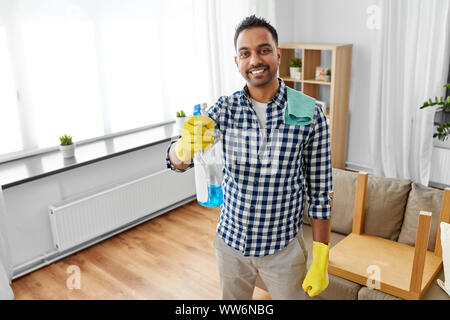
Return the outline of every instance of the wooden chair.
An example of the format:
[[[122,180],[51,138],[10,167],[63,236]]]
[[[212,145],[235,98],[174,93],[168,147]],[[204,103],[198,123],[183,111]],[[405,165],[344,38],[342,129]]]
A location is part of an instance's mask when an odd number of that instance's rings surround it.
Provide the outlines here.
[[[431,213],[423,211],[419,212],[419,219],[415,247],[375,236],[364,234],[364,212],[368,174],[360,172],[357,177],[357,183],[354,207],[354,214],[352,232],[332,248],[330,249],[328,269],[329,273],[401,298],[411,300],[417,300],[421,298],[428,288],[433,280],[442,268],[442,251],[440,239],[440,227],[438,230],[434,252],[427,250],[431,218]],[[440,222],[450,222],[450,189],[446,188],[444,194],[440,215]]]

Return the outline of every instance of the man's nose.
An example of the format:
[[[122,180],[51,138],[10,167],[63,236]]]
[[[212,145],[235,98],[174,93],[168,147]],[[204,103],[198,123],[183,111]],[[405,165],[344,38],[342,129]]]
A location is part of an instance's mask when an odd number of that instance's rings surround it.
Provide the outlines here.
[[[257,53],[255,53],[251,55],[250,62],[250,66],[255,67],[262,64],[263,61],[262,60],[259,54]]]

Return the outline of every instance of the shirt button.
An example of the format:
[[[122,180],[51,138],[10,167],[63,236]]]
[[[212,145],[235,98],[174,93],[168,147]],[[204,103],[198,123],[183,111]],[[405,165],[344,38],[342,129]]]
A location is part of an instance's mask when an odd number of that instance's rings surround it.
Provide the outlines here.
[[[253,206],[250,206],[250,210],[253,210],[251,211],[255,210],[255,206],[251,205]]]
[[[254,183],[254,185],[258,185],[259,181],[257,180],[255,180]]]

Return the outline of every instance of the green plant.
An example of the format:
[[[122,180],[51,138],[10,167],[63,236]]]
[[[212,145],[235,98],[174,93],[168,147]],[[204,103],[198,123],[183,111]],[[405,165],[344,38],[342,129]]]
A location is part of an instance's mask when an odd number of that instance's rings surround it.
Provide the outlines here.
[[[186,117],[185,112],[182,110],[176,112],[176,117]]]
[[[449,123],[439,125],[437,128],[437,132],[433,134],[433,137],[436,138],[436,137],[440,140],[441,140],[445,141],[448,137],[450,134],[450,122],[447,122]]]
[[[436,111],[450,112],[450,96],[444,97],[443,96],[439,98],[436,96],[434,102],[431,98],[423,104],[420,108],[421,109],[428,107],[439,105],[441,107],[438,107]],[[447,139],[450,134],[450,122],[438,125],[437,130],[438,131],[433,134],[433,138],[437,138],[444,141]],[[450,89],[450,84],[446,84],[443,86],[449,89]]]
[[[301,69],[302,65],[302,60],[298,58],[293,58],[291,59],[290,59],[289,63],[289,67],[300,67]]]
[[[68,136],[67,134],[64,135],[59,137],[60,141],[60,145],[71,145],[73,144],[72,140],[72,136]]]
[[[329,76],[331,76],[331,69],[327,69],[326,71],[326,75]]]

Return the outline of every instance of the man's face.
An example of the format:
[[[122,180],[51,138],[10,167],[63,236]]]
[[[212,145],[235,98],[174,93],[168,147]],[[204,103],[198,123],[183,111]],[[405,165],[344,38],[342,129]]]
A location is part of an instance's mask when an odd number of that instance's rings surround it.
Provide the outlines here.
[[[240,72],[249,86],[258,87],[263,87],[268,84],[276,78],[281,55],[281,50],[277,46],[269,30],[263,27],[255,27],[253,28],[243,30],[238,36],[236,45],[237,49],[237,55],[235,58],[235,62]]]

